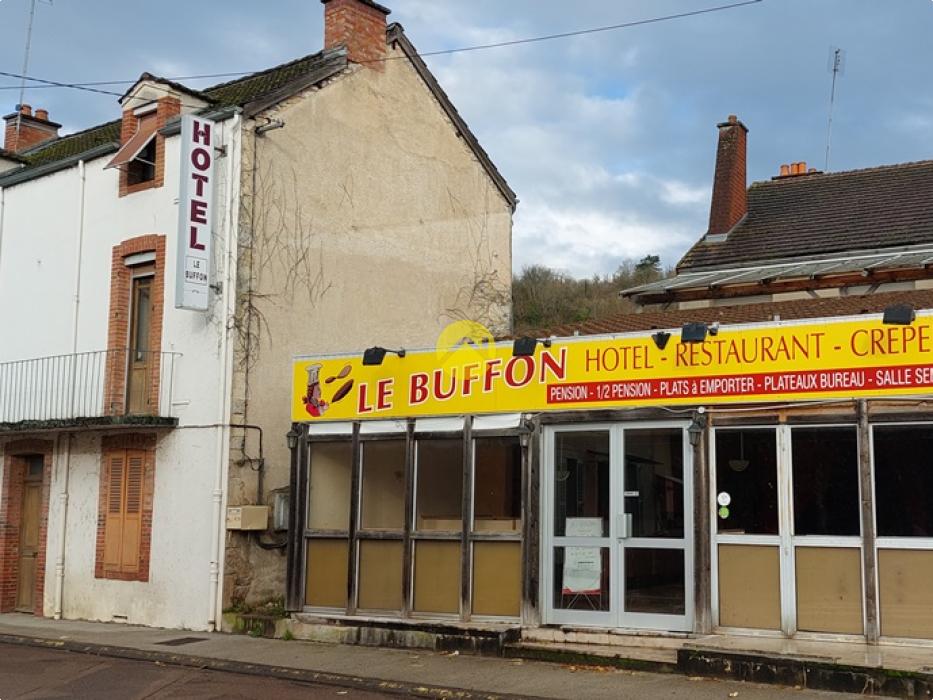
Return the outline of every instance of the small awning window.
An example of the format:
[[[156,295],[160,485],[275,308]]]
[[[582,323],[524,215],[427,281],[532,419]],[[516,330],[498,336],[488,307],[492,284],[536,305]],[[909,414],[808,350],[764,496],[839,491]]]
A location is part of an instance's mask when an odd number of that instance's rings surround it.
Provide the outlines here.
[[[157,125],[155,112],[141,116],[138,121],[136,133],[120,148],[112,160],[107,164],[104,169],[125,167],[138,156],[155,136]]]

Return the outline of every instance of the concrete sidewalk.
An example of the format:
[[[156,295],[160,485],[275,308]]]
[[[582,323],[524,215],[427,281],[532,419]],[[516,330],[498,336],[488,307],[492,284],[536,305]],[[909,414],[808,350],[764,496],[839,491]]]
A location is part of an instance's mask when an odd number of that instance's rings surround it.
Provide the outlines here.
[[[737,697],[754,700],[778,697],[786,693],[794,697],[849,698],[844,694],[794,690],[754,684],[623,670],[611,667],[571,665],[459,654],[324,644],[147,628],[120,624],[52,620],[25,615],[0,614],[0,641],[78,652],[319,683],[412,696],[472,699],[501,698],[568,698],[592,700],[622,700],[648,698],[696,699]]]

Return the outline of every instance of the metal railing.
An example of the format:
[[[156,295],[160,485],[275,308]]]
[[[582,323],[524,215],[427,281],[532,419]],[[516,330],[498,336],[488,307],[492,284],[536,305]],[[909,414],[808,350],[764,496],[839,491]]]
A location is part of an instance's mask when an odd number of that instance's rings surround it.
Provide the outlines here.
[[[66,421],[87,418],[111,417],[131,415],[171,416],[175,363],[180,353],[117,348],[104,350],[27,359],[0,363],[0,425],[25,421]]]

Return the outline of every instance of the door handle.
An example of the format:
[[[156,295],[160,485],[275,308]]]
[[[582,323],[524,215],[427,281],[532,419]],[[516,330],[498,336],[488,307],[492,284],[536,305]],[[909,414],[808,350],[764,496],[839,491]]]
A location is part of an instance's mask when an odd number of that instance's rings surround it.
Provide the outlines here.
[[[622,513],[617,515],[617,527],[618,539],[625,539],[631,537],[632,525],[632,513]]]

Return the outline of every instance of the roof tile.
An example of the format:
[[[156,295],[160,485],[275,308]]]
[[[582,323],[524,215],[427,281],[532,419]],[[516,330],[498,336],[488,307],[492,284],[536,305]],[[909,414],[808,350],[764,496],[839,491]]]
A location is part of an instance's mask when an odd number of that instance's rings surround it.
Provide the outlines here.
[[[833,173],[818,173],[754,183],[748,190],[748,215],[729,232],[725,241],[714,244],[701,239],[687,253],[678,264],[678,272],[796,257],[933,242],[933,160]]]
[[[689,322],[733,324],[847,316],[881,313],[887,306],[898,303],[909,303],[916,309],[933,309],[933,290],[913,290],[909,291],[878,293],[867,295],[832,297],[727,306],[719,306],[686,310],[660,311],[621,314],[597,320],[559,326],[527,333],[536,337],[586,335],[645,331],[657,329],[675,329]]]

